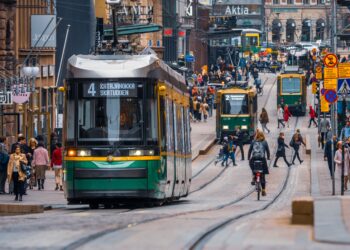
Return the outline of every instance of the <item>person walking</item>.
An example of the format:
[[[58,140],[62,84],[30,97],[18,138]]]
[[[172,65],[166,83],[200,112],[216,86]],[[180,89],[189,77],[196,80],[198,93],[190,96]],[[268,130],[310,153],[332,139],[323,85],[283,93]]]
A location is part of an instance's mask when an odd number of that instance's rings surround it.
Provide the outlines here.
[[[27,155],[28,165],[31,166],[32,166],[33,155],[34,155],[34,151],[37,147],[38,143],[36,139],[35,138],[31,138],[29,141],[29,153]],[[31,173],[29,183],[29,188],[32,189],[34,188],[32,187],[36,187],[36,182],[35,169],[32,167],[31,169]]]
[[[237,147],[239,147],[241,155],[241,160],[244,161],[244,144],[243,139],[244,141],[244,135],[242,131],[240,130],[239,126],[237,126],[234,134],[234,142]]]
[[[63,173],[62,166],[62,147],[61,143],[56,143],[56,147],[53,151],[52,158],[52,162],[53,168],[55,172],[55,180],[56,186],[55,191],[59,190],[62,191],[63,191],[62,180]]]
[[[198,102],[197,97],[194,97],[193,106],[194,120],[194,122],[196,122],[198,118],[198,114],[199,110],[198,111],[197,106]]]
[[[36,149],[34,151],[32,163],[32,166],[35,167],[36,177],[37,178],[38,190],[40,190],[44,189],[45,178],[45,174],[47,166],[49,166],[49,158],[47,149],[46,149],[42,143],[38,143],[38,145]]]
[[[299,129],[297,129],[295,134],[294,134],[290,143],[290,146],[293,147],[294,151],[294,157],[293,155],[292,166],[293,164],[294,166],[296,157],[297,157],[301,165],[303,161],[304,160],[301,160],[299,153],[300,146],[302,143],[305,147],[305,142],[304,142]]]
[[[317,122],[315,120],[316,116],[316,112],[315,111],[310,104],[309,109],[309,118],[310,116],[309,124],[308,128],[310,128],[312,122],[314,123],[315,127],[318,127]]]
[[[7,170],[8,180],[9,184],[12,180],[13,181],[14,187],[15,200],[18,201],[16,200],[22,201],[22,195],[23,197],[25,191],[24,188],[24,183],[26,179],[26,174],[22,169],[21,165],[24,164],[26,165],[28,162],[25,154],[21,153],[21,149],[20,145],[18,145],[14,147],[14,151],[15,151],[10,157]]]
[[[223,139],[223,147],[222,145],[223,159],[221,165],[224,166],[225,164],[226,168],[228,166],[228,162],[230,155],[229,145],[228,141],[228,137],[225,136]]]
[[[344,161],[344,191],[348,190],[347,184],[348,180],[349,165],[349,161],[350,157],[349,156],[349,149],[345,147],[344,148],[344,160],[343,158],[342,145],[342,141],[338,141],[340,142],[337,142],[337,151],[335,152],[334,161],[336,164],[336,165],[335,169],[338,176],[341,176],[342,168],[342,164]]]
[[[285,137],[283,132],[282,131],[279,135],[277,142],[278,142],[278,146],[276,154],[275,163],[274,161],[273,167],[278,167],[277,164],[278,159],[281,157],[283,158],[288,167],[289,167],[292,165],[287,161],[285,152],[285,148],[289,148],[288,145],[285,144]]]
[[[5,194],[5,185],[7,177],[7,168],[9,160],[9,156],[6,147],[6,137],[0,137],[0,194]]]
[[[236,146],[234,142],[234,137],[232,134],[229,139],[229,143],[230,157],[232,161],[233,165],[233,166],[237,166],[236,163],[235,158]]]
[[[319,126],[319,130],[321,142],[322,149],[324,149],[325,142],[327,141],[326,135],[330,127],[330,123],[329,120],[327,120],[324,116],[323,118],[320,122]]]
[[[269,123],[269,119],[268,114],[265,108],[262,108],[262,112],[261,112],[259,120],[261,124],[263,132],[265,133],[265,129],[269,134],[270,132],[270,131],[267,127],[267,123]]]
[[[284,107],[284,121],[288,128],[289,128],[289,118],[292,117],[292,116],[290,112],[287,103]]]
[[[285,125],[283,121],[284,121],[284,112],[281,106],[282,105],[278,105],[277,111],[278,125],[278,130],[280,125],[280,123],[283,127],[284,129]]]
[[[324,150],[324,160],[327,160],[329,170],[331,178],[332,176],[333,178],[332,168],[332,164],[334,159],[332,156],[332,144],[333,142],[333,146],[334,156],[337,149],[337,137],[335,136],[333,136],[333,138],[331,137],[328,139],[325,145]]]
[[[208,114],[209,107],[205,99],[204,100],[202,106],[201,105],[204,121],[205,122],[207,122]]]

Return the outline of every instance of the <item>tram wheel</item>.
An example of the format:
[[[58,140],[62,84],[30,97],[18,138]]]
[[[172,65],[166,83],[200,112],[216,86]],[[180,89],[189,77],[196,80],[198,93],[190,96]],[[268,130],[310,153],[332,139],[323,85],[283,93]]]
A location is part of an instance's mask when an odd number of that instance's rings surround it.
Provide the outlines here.
[[[91,209],[98,209],[99,208],[99,204],[97,203],[89,203],[90,210]]]

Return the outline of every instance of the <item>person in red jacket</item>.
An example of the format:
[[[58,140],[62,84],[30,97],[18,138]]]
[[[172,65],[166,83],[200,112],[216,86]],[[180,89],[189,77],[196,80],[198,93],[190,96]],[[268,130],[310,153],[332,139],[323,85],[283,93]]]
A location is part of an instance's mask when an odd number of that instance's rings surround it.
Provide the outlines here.
[[[310,128],[312,121],[316,127],[318,126],[316,121],[315,120],[316,116],[316,112],[315,111],[310,104],[309,109],[309,118],[310,116],[309,124],[308,128]]]
[[[55,178],[56,186],[55,191],[59,190],[62,191],[63,191],[62,182],[63,173],[62,166],[62,147],[61,143],[56,143],[56,147],[53,152],[52,155],[52,162],[53,168],[55,172]]]
[[[284,119],[285,123],[289,129],[289,118],[292,116],[288,108],[288,107],[287,103],[284,107]]]

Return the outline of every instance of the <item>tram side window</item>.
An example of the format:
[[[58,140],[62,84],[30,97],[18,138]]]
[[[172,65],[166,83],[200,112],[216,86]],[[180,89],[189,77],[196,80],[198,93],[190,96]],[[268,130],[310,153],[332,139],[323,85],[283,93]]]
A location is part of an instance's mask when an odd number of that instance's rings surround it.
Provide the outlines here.
[[[162,96],[161,95],[159,99],[160,101],[160,106],[159,104],[160,110],[160,121],[161,139],[161,151],[166,152],[167,150],[166,146],[167,144],[167,138],[166,123],[167,119],[166,106],[166,102],[164,97]]]
[[[246,46],[258,46],[258,37],[254,36],[246,36]]]
[[[75,137],[74,128],[75,130],[75,97],[73,89],[72,91],[73,86],[70,86],[68,87],[67,96],[66,113],[67,117],[66,121],[67,137],[68,140],[73,140]]]
[[[157,111],[157,101],[156,97],[155,88],[148,88],[146,98],[146,103],[147,115],[145,116],[146,122],[146,132],[147,140],[148,144],[151,144],[156,145],[158,141],[158,135],[157,116],[158,112]]]
[[[166,102],[166,106],[167,128],[167,134],[166,132],[167,138],[167,151],[169,152],[173,152],[174,150],[174,132],[173,108],[173,104],[171,100],[167,98]]]
[[[241,94],[227,94],[222,96],[222,114],[236,115],[239,114],[248,114],[248,102],[247,95]]]
[[[300,78],[283,78],[282,81],[282,93],[300,93],[301,91],[301,83]]]

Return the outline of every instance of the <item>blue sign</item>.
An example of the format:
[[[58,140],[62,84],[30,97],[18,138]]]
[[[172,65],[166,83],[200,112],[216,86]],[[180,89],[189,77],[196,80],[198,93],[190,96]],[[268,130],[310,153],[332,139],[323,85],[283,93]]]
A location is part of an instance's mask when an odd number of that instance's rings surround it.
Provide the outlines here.
[[[192,55],[186,55],[185,58],[185,62],[194,62],[195,61],[195,57]]]
[[[344,94],[346,95],[350,94],[350,79],[338,79],[337,90],[337,94],[340,95],[344,95]]]
[[[335,103],[333,102],[337,101],[338,96],[337,95],[336,91],[332,90],[327,90],[324,95],[325,96],[325,100],[329,103]]]

